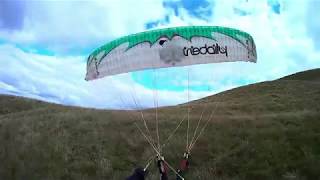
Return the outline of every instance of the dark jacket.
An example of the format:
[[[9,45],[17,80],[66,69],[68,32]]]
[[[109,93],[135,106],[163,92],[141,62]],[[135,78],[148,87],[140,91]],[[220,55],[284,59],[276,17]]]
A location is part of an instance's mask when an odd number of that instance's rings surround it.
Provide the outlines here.
[[[127,177],[126,180],[145,180],[145,178],[146,172],[141,168],[136,168],[134,172],[131,176]]]

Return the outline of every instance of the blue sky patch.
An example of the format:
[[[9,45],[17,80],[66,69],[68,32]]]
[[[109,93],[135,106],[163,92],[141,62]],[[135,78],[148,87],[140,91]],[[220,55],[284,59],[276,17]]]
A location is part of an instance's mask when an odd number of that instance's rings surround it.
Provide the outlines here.
[[[208,1],[204,0],[191,1],[189,0],[182,0],[178,1],[164,1],[163,4],[164,7],[173,10],[175,16],[179,16],[179,8],[183,8],[187,10],[187,11],[190,15],[200,19],[206,19],[212,15],[212,7],[209,6],[211,5]],[[160,25],[167,24],[169,23],[170,19],[168,15],[166,15],[163,19],[147,22],[145,25],[145,29],[151,29],[156,27]]]
[[[5,44],[5,41],[1,39],[0,40],[0,45],[3,44]]]
[[[56,54],[54,52],[48,49],[38,46],[30,46],[16,45],[16,47],[17,47],[25,52],[38,54],[42,55],[53,56]]]
[[[183,8],[187,10],[187,11],[190,15],[198,18],[205,19],[209,16],[212,15],[212,7],[209,6],[213,4],[210,4],[208,1],[204,0],[196,0],[192,1],[188,0],[182,0],[178,1],[167,1],[163,2],[163,6],[166,8],[174,9],[173,10],[175,15],[178,16],[179,14],[179,8]]]
[[[145,24],[145,29],[151,29],[156,27],[162,24],[166,24],[169,23],[169,16],[167,15],[163,18],[165,19],[159,20],[148,22]]]
[[[170,68],[167,68],[155,69],[132,72],[131,75],[132,79],[137,83],[149,89],[165,90],[172,91],[185,91],[188,87],[187,83],[188,81],[188,73],[185,67],[174,67]],[[208,84],[205,83],[201,85],[193,85],[189,84],[189,89],[195,91],[204,91],[208,90]],[[190,78],[190,81],[192,81],[192,78]]]
[[[158,26],[160,24],[160,20],[156,21],[154,21],[146,23],[145,26],[146,29],[151,29]]]
[[[246,16],[251,14],[249,12],[239,8],[233,8],[234,13],[239,15],[242,16]]]
[[[188,70],[189,72],[189,90],[194,91],[212,91],[219,90],[220,86],[215,87],[215,84],[210,84],[213,74],[209,73],[207,74],[208,78],[196,77],[192,72],[200,69],[196,67],[190,66],[190,68],[186,67],[174,67],[168,68],[154,69],[132,72],[131,75],[132,79],[137,83],[149,89],[154,90],[163,90],[179,92],[184,91],[188,89]],[[254,82],[245,78],[241,77],[235,77],[231,75],[219,78],[218,83],[233,85],[244,85],[249,84]],[[192,84],[195,80],[198,84]]]
[[[276,0],[269,0],[268,2],[268,6],[271,8],[274,13],[279,14],[280,14],[280,7],[281,9],[280,3]]]

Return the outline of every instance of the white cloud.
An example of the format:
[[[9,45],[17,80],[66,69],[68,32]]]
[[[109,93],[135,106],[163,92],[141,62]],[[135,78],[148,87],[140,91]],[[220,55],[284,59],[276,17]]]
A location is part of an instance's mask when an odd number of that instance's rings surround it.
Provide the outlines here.
[[[25,45],[35,45],[52,50],[56,52],[66,52],[80,48],[84,49],[114,38],[136,32],[142,31],[146,22],[164,17],[165,10],[162,6],[160,0],[143,0],[139,1],[125,0],[121,1],[111,0],[106,1],[102,0],[95,1],[31,1],[26,4],[24,17],[24,25],[21,30],[11,31],[0,30],[0,37],[10,42]]]
[[[237,77],[244,76],[254,81],[259,81],[275,79],[288,74],[308,69],[320,67],[320,60],[317,58],[320,53],[313,48],[313,41],[307,33],[305,24],[306,20],[311,19],[308,15],[308,8],[311,1],[296,1],[294,3],[285,0],[279,1],[280,7],[280,14],[275,13],[268,5],[268,1],[252,1],[231,0],[222,2],[214,1],[212,8],[213,13],[208,22],[194,18],[185,13],[180,13],[178,17],[174,17],[170,16],[170,22],[168,26],[175,26],[175,24],[179,24],[187,25],[191,24],[196,25],[206,25],[204,24],[232,27],[243,30],[250,33],[255,40],[258,53],[258,62],[255,66],[250,66],[239,64],[227,64],[222,71],[219,70],[220,66],[212,70],[209,66],[206,72],[215,71],[216,76],[221,78],[232,75]],[[247,15],[240,15],[235,12],[233,8],[239,8],[247,13]],[[317,28],[313,30],[318,32]],[[316,2],[312,1],[315,5]]]
[[[6,94],[14,94],[62,104],[88,107],[105,108],[137,108],[134,100],[138,101],[138,106],[145,107],[154,107],[154,100],[157,100],[159,105],[169,105],[186,102],[188,100],[186,96],[187,91],[182,92],[160,91],[155,91],[144,87],[134,82],[131,78],[130,74],[125,74],[106,78],[88,82],[84,80],[86,63],[81,60],[85,57],[68,57],[64,56],[58,57],[27,53],[11,45],[0,45],[0,92]],[[196,92],[190,91],[190,99],[196,99],[200,96],[205,96],[209,92]]]

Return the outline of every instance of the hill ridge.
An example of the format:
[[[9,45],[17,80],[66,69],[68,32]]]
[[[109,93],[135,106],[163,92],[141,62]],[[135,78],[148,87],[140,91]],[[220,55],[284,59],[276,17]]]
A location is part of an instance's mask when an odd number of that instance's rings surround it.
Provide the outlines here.
[[[294,179],[318,179],[320,175],[319,169],[320,165],[320,84],[316,83],[310,75],[299,74],[288,78],[254,84],[234,89],[192,102],[192,107],[190,111],[190,133],[191,135],[204,111],[202,125],[210,118],[210,114],[214,108],[217,101],[219,104],[212,119],[192,151],[192,157],[189,171],[185,175],[185,179],[199,179],[204,180],[219,179],[223,180],[232,179],[244,180],[249,179],[286,179],[290,176]],[[11,96],[0,96],[0,179],[116,179],[125,179],[135,166],[144,166],[150,157],[156,154],[134,124],[144,127],[139,113],[132,111],[128,113],[124,111],[100,110],[65,106],[42,102],[35,100]],[[182,115],[187,113],[187,108],[179,106],[172,106],[158,109],[158,115],[161,143],[165,140],[179,124]],[[187,124],[183,123],[180,128],[162,150],[167,161],[176,167],[185,149],[186,132]],[[143,110],[144,115],[151,132],[150,137],[156,138],[156,124],[154,110]],[[155,164],[151,163],[147,180],[155,180],[160,178]],[[171,172],[168,179],[175,179],[175,175]]]

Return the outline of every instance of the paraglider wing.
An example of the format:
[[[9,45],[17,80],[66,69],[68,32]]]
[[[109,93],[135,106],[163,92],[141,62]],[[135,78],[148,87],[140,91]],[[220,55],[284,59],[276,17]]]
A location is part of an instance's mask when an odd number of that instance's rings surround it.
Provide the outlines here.
[[[255,45],[252,37],[248,34],[242,31],[230,28],[211,26],[189,26],[185,27],[178,27],[147,31],[123,37],[110,42],[94,51],[88,58],[87,65],[87,71],[86,80],[92,80],[112,75],[147,69],[154,68],[162,68],[178,66],[184,66],[196,64],[242,61],[251,62],[256,62],[257,59]]]

